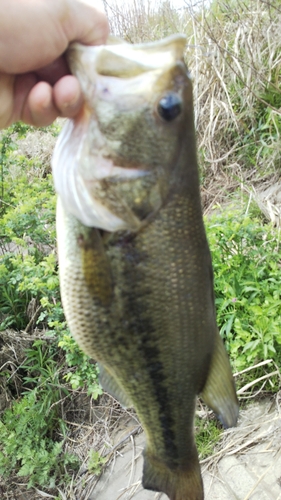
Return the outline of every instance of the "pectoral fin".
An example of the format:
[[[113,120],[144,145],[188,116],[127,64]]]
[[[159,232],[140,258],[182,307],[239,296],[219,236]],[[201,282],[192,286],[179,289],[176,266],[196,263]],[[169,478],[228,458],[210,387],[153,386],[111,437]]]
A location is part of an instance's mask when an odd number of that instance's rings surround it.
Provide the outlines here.
[[[98,363],[99,371],[99,379],[100,383],[104,390],[112,396],[125,408],[132,407],[132,403],[131,403],[130,399],[124,391],[119,385],[115,378],[111,374],[104,366]]]
[[[206,404],[214,411],[225,428],[235,426],[237,422],[239,409],[238,404],[233,377],[228,357],[224,347],[223,342],[218,331],[217,333],[215,343],[215,348],[207,380],[203,390],[200,395]]]

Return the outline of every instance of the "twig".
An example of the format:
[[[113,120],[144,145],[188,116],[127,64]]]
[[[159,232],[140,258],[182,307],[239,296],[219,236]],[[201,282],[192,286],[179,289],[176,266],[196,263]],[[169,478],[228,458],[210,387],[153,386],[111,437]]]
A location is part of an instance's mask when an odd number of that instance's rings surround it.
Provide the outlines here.
[[[278,370],[275,371],[269,374],[267,374],[247,384],[236,392],[238,393],[236,394],[240,395],[251,387],[255,385],[259,382],[263,380],[267,379],[274,376],[275,375],[280,375],[280,371]]]
[[[265,365],[268,364],[272,363],[274,361],[271,359],[267,359],[269,360],[265,360],[257,364],[247,368],[239,372],[234,373],[233,376],[236,377],[247,372],[257,368]]]
[[[130,432],[115,445],[104,455],[105,457],[111,454],[118,448],[122,445],[123,445],[125,441],[135,434],[141,429],[141,425],[139,425]]]

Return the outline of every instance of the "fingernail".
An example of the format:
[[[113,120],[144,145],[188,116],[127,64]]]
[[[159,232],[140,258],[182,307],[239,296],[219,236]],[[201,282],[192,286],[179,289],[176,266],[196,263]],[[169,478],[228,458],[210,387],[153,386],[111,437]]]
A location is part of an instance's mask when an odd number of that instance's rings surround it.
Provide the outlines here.
[[[73,96],[69,99],[63,102],[61,106],[63,109],[67,109],[71,108],[76,107],[80,100],[82,100],[81,97],[80,91],[76,91]]]

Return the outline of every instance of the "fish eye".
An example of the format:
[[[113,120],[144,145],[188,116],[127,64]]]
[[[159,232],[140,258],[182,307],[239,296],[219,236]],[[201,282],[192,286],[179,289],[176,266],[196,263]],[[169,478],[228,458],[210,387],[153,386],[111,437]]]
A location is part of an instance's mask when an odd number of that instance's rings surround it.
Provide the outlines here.
[[[158,112],[161,118],[168,122],[173,120],[181,113],[182,109],[182,103],[181,99],[178,94],[170,92],[160,99],[160,100],[157,107]]]

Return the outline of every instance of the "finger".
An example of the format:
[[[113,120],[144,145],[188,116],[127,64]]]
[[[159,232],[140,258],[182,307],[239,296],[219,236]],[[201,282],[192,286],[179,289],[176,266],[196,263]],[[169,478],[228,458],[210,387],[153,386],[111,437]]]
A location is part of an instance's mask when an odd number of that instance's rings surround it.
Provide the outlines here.
[[[53,86],[59,79],[66,75],[70,73],[68,66],[68,65],[64,56],[61,56],[48,65],[44,67],[37,71],[36,72],[37,77],[38,75],[38,80],[42,80],[47,82],[51,85]]]
[[[83,101],[80,85],[76,77],[70,75],[66,75],[57,82],[54,87],[53,92],[53,99],[57,109],[59,110],[60,115],[66,117],[71,118],[77,115],[81,108]]]
[[[29,94],[31,90],[38,81],[36,75],[33,73],[28,73],[14,77],[14,84],[12,89],[11,104],[11,112],[8,121],[9,124],[23,119],[23,115],[27,100]]]
[[[15,78],[14,76],[0,73],[0,129],[6,127],[11,123],[13,111],[13,100],[14,98],[13,93]]]
[[[50,84],[46,82],[39,82],[31,89],[25,103],[23,107],[21,119],[26,123],[36,126],[45,126],[49,125],[59,116],[59,112],[55,105],[53,101],[53,90]]]
[[[93,6],[92,0],[84,0],[72,1],[70,0],[71,5],[70,16],[64,26],[67,37],[69,42],[76,41],[86,45],[95,45],[104,44],[109,34],[109,23],[105,13],[98,5]]]
[[[8,0],[4,1],[0,0],[1,7],[0,56],[0,72],[18,74],[36,70],[49,64],[64,53],[70,42],[75,41],[90,45],[105,43],[109,30],[108,22],[105,13],[94,5],[87,5],[81,0],[44,0],[28,1]]]

